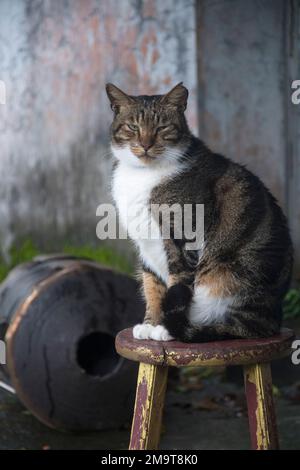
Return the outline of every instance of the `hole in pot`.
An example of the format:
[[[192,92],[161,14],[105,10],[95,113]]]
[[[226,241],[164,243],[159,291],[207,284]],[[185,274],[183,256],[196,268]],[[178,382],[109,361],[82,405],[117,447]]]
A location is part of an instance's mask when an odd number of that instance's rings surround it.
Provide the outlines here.
[[[120,358],[118,354],[116,353],[114,345],[115,341],[114,337],[108,334],[100,332],[93,332],[81,338],[78,343],[77,352],[77,361],[80,367],[89,375],[102,377],[109,374],[112,374],[119,364]]]

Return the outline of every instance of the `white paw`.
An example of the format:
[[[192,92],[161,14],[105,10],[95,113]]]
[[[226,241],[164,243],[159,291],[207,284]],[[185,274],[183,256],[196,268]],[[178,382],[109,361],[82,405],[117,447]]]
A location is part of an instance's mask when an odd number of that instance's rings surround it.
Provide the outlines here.
[[[133,327],[133,337],[136,339],[152,339],[158,341],[169,341],[174,339],[169,333],[164,326],[161,325],[153,326],[150,324],[138,324]]]
[[[162,325],[158,325],[154,327],[153,328],[150,332],[151,336],[151,339],[158,341],[169,341],[174,339],[169,333],[166,328]]]
[[[154,327],[152,325],[148,324],[138,324],[133,327],[133,337],[136,339],[149,339],[151,338],[150,334],[150,330]]]

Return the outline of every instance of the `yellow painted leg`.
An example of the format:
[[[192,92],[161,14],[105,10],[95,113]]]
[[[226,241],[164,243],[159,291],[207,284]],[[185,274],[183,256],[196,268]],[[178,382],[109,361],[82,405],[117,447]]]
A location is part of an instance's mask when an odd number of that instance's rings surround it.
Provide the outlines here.
[[[162,413],[163,409],[167,381],[168,367],[157,366],[150,364],[140,363],[137,385],[135,407],[131,433],[129,450],[154,450],[158,448],[160,437]]]
[[[272,388],[272,382],[270,364],[257,364],[244,367],[244,377],[248,408],[248,414],[252,448],[258,450],[279,449],[275,410],[274,406]]]

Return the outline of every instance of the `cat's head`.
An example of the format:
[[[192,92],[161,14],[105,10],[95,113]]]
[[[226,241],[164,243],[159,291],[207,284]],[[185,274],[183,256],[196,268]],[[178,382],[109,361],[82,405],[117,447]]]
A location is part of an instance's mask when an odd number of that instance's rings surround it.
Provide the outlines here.
[[[141,96],[134,96],[128,95],[112,84],[106,84],[106,90],[114,115],[111,130],[112,149],[115,155],[119,160],[134,166],[154,165],[159,162],[175,160],[187,146],[190,136],[190,132],[184,114],[187,105],[188,91],[180,82],[165,95]]]

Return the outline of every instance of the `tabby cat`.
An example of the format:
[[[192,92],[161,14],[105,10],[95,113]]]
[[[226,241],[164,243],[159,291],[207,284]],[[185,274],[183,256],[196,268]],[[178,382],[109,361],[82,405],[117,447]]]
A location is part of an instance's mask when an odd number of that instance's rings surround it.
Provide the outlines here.
[[[146,301],[146,310],[144,322],[135,326],[133,332],[134,338],[167,341],[173,339],[188,342],[197,342],[221,339],[266,337],[277,333],[281,327],[283,298],[288,289],[292,266],[292,246],[286,219],[276,201],[258,177],[242,166],[219,154],[213,152],[199,139],[190,132],[184,113],[187,104],[188,90],[180,83],[165,95],[144,96],[129,96],[111,83],[106,88],[114,115],[111,130],[111,148],[116,161],[113,177],[112,190],[122,223],[130,230],[127,219],[127,211],[134,206],[144,210],[152,217],[147,209],[152,204],[204,204],[204,243],[199,249],[190,251],[186,248],[187,240],[174,237],[134,240],[138,248],[142,266],[143,289]],[[148,224],[150,220],[139,220],[141,224]]]

